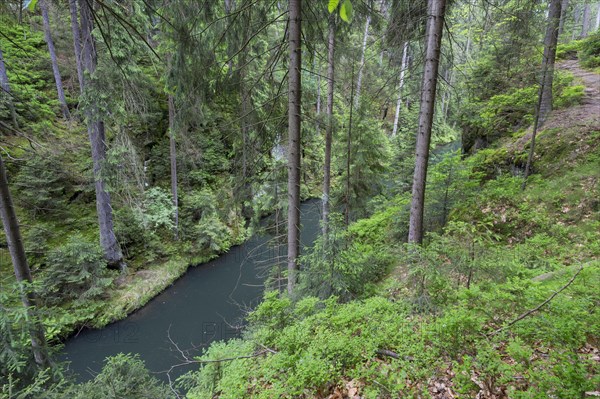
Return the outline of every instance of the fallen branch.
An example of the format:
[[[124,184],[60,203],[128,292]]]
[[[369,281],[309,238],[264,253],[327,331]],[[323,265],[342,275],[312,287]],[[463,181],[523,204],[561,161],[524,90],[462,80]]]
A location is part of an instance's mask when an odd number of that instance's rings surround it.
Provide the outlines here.
[[[529,310],[507,324],[488,335],[493,336],[517,323],[525,318],[541,309],[542,307],[548,303],[561,292],[570,286],[581,271],[583,270],[584,266],[582,265],[568,282],[562,287],[557,291],[552,294],[552,295],[539,305],[533,309]]]
[[[377,354],[390,357],[395,359],[399,359],[400,357],[398,354],[390,350],[384,349],[378,349],[376,352]]]
[[[400,359],[401,357],[400,355],[393,351],[385,349],[378,349],[377,351],[376,349],[376,354],[393,358],[394,359]],[[403,360],[408,361],[412,361],[415,359],[411,356],[404,356]]]

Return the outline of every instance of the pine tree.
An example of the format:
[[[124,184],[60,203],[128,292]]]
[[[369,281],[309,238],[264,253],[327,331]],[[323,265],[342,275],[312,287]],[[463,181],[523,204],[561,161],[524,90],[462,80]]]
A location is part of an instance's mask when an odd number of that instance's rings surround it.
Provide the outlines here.
[[[0,217],[3,224],[7,242],[12,261],[17,282],[20,287],[20,294],[22,303],[26,310],[29,320],[29,332],[34,360],[38,367],[45,369],[50,365],[50,360],[47,352],[45,336],[43,327],[37,315],[37,298],[31,286],[33,280],[27,260],[11,195],[8,184],[8,180],[5,166],[2,158],[0,155]]]
[[[91,148],[96,197],[96,204],[100,235],[100,242],[109,267],[118,268],[124,273],[126,269],[121,249],[114,233],[113,218],[110,195],[106,189],[105,182],[101,172],[103,164],[106,160],[107,146],[105,134],[105,127],[98,108],[93,102],[86,105],[85,114]],[[95,40],[92,33],[93,29],[93,2],[89,0],[79,0],[80,18],[82,33],[82,65],[84,72],[84,90],[88,98],[92,98],[93,84],[93,76],[97,66],[97,56]]]
[[[428,0],[429,15],[427,23],[425,64],[422,82],[418,130],[416,148],[416,161],[413,182],[408,241],[412,243],[421,243],[423,239],[423,227],[424,205],[427,172],[429,157],[429,151],[433,121],[440,56],[441,44],[446,6],[446,0]]]
[[[301,167],[300,163],[301,121],[301,0],[289,0],[288,6],[289,14],[289,61],[288,82],[289,87],[288,98],[288,137],[289,141],[288,150],[288,267],[288,294],[292,294],[296,283],[298,266],[297,262],[299,253],[300,227],[300,185]]]

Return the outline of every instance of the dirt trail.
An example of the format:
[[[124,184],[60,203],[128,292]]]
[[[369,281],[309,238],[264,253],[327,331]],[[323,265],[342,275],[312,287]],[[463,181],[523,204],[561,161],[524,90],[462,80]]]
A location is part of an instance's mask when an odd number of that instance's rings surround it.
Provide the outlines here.
[[[576,80],[580,80],[585,87],[584,94],[584,98],[581,104],[563,109],[559,109],[552,112],[544,125],[544,129],[553,128],[563,128],[575,125],[593,125],[595,129],[600,129],[600,75],[593,72],[582,69],[577,60],[568,60],[557,63],[557,68],[569,71],[575,76]]]
[[[556,63],[557,68],[571,72],[576,78],[575,84],[581,84],[585,85],[583,102],[577,105],[561,109],[553,110],[548,117],[541,130],[552,129],[567,129],[578,126],[586,127],[580,131],[588,132],[600,130],[600,75],[593,72],[582,69],[579,64],[579,60],[567,60]],[[522,150],[529,142],[531,138],[532,128],[530,127],[525,135],[515,143],[517,149]]]

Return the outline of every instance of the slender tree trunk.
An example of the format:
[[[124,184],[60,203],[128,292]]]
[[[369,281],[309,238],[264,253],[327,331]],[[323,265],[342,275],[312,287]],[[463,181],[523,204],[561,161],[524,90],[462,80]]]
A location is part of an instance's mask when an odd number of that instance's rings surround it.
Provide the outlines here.
[[[597,6],[597,12],[596,17],[594,30],[596,31],[600,29],[600,1]]]
[[[98,217],[100,234],[100,242],[104,252],[104,256],[109,266],[113,268],[118,268],[124,273],[126,269],[121,250],[114,233],[112,211],[110,195],[106,190],[104,180],[101,174],[101,170],[106,158],[107,146],[105,136],[105,129],[104,124],[99,115],[100,111],[96,105],[91,104],[86,107],[85,114],[92,155],[96,197],[96,205]],[[92,33],[93,27],[92,0],[79,0],[80,11],[81,15],[83,67],[90,77],[94,74],[97,64],[97,56],[94,39]],[[93,90],[92,83],[84,79],[84,90]]]
[[[522,189],[526,189],[527,180],[531,172],[533,162],[536,136],[539,127],[542,126],[548,114],[552,109],[552,91],[554,67],[558,39],[559,21],[561,13],[561,0],[552,0],[549,13],[546,33],[544,43],[544,51],[542,65],[542,74],[538,98],[538,105],[536,108],[534,123],[529,153],[523,180]]]
[[[171,184],[172,200],[174,208],[174,212],[173,216],[174,220],[174,237],[176,241],[179,237],[178,232],[178,223],[179,219],[178,208],[178,189],[177,166],[176,132],[175,131],[175,107],[173,95],[169,94],[168,97],[169,123],[170,160],[171,174]]]
[[[410,215],[408,242],[422,244],[423,234],[423,225],[424,205],[430,141],[433,122],[440,54],[446,4],[446,0],[428,0],[428,17],[426,37],[426,52],[421,94],[419,120],[416,148],[416,159],[412,191],[412,199]]]
[[[334,62],[335,56],[335,15],[331,14],[329,18],[328,53],[327,88],[327,121],[325,137],[324,179],[323,184],[323,222],[322,226],[323,236],[326,243],[328,242],[330,203],[330,191],[331,169],[331,153],[333,129],[333,116],[334,94],[335,66]]]
[[[0,48],[0,98],[5,97],[7,102],[7,105],[11,114],[12,121],[15,128],[18,129],[19,125],[17,119],[16,111],[12,99],[11,93],[10,86],[5,65],[2,51]]]
[[[351,178],[350,174],[351,168],[352,135],[353,110],[354,98],[354,63],[352,63],[351,84],[350,108],[349,113],[348,133],[347,138],[346,177],[346,184],[345,207],[345,223],[347,229],[350,221],[350,196]]]
[[[446,85],[443,93],[442,100],[442,111],[441,113],[445,121],[448,117],[450,98],[450,89],[452,85],[452,75],[450,69],[446,69],[444,73],[444,77]]]
[[[301,0],[289,0],[289,53],[290,59],[288,75],[289,90],[288,99],[288,134],[289,138],[288,157],[288,276],[288,294],[292,294],[296,283],[298,266],[297,261],[299,253],[300,231],[300,180],[301,172],[300,157],[301,135],[301,9]]]
[[[321,113],[321,67],[320,63],[319,63],[317,71],[317,88],[316,111],[315,113],[316,117],[316,121],[315,125],[316,133],[318,136],[320,133],[320,124],[319,117]],[[315,55],[315,63],[316,61],[316,53]]]
[[[71,27],[73,38],[74,51],[79,85],[80,87],[80,92],[83,93],[84,83],[84,79],[82,61],[82,56],[81,35],[80,28],[78,20],[77,0],[69,0],[70,17],[71,23]]]
[[[582,18],[582,25],[581,36],[583,37],[587,37],[589,32],[590,22],[591,6],[587,1],[584,6]]]
[[[65,119],[69,119],[70,115],[64,92],[61,75],[60,74],[56,53],[52,37],[49,16],[47,0],[41,0],[39,4],[42,14],[44,33],[50,57],[56,86],[58,95],[58,99],[61,106],[61,110]]]
[[[362,46],[360,66],[357,80],[355,98],[355,108],[359,110],[360,102],[360,97],[362,82],[363,75],[365,64],[365,59],[367,43],[369,35],[369,28],[371,19],[370,15],[367,15],[364,33]]]
[[[566,19],[568,12],[568,8],[569,0],[562,0],[561,7],[561,15],[559,25],[559,35],[563,33]]]
[[[400,75],[398,94],[398,98],[396,108],[394,120],[394,124],[392,133],[392,137],[395,137],[397,133],[399,117],[402,103],[402,92],[404,84],[406,69],[407,69],[408,49],[408,41],[404,43]]]
[[[50,361],[47,353],[45,336],[43,326],[40,321],[37,314],[37,302],[35,294],[32,290],[32,278],[25,253],[18,222],[15,212],[9,188],[6,169],[1,156],[0,157],[0,215],[4,228],[7,243],[11,257],[17,282],[19,284],[22,303],[26,310],[29,321],[28,325],[33,354],[35,362],[39,367],[44,369],[50,366]]]
[[[578,27],[581,20],[582,9],[581,8],[580,4],[575,3],[573,14],[574,23],[571,40],[575,40],[577,36],[577,27]]]
[[[558,39],[558,33],[561,10],[561,0],[552,0],[550,6],[547,31],[545,36],[544,45],[544,52],[542,64],[542,76],[541,89],[542,87],[541,101],[539,107],[539,125],[542,126],[548,114],[552,109],[552,94],[554,71],[554,67],[556,55],[556,50]]]

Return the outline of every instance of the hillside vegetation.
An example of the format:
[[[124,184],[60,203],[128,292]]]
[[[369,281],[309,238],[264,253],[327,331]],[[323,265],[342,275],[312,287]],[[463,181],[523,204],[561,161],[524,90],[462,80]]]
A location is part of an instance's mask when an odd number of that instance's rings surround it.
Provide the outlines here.
[[[535,174],[524,192],[518,166],[527,153],[529,130],[521,131],[466,159],[451,153],[431,171],[433,191],[429,209],[441,209],[441,192],[448,193],[449,217],[444,229],[428,235],[423,248],[398,244],[408,199],[400,196],[393,205],[351,226],[329,271],[322,262],[309,262],[308,274],[332,275],[350,298],[309,296],[296,301],[269,292],[258,309],[250,315],[251,325],[244,339],[214,344],[200,360],[237,359],[207,364],[184,380],[190,398],[276,398],[385,398],[392,397],[473,398],[576,398],[600,388],[600,315],[597,310],[600,303],[600,114],[592,111],[600,98],[595,86],[588,86],[580,104],[555,111],[539,136]],[[450,181],[436,181],[436,175],[449,176],[448,169],[453,170]],[[319,293],[319,287],[306,286],[306,292]]]

